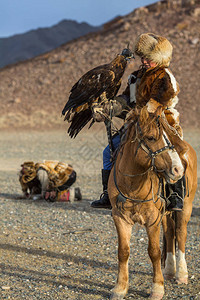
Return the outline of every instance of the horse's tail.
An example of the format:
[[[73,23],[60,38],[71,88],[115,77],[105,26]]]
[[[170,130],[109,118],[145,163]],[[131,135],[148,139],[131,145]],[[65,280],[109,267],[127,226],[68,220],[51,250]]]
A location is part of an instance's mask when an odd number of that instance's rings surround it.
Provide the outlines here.
[[[163,245],[162,249],[161,262],[162,266],[165,267],[165,263],[167,254],[167,250],[166,239],[164,233],[163,234]],[[177,213],[175,210],[172,214],[172,218],[174,222],[175,240],[175,252],[176,252],[177,236]]]
[[[177,237],[177,213],[175,210],[174,213],[172,215],[172,219],[174,220],[175,228],[175,246],[174,244],[175,248],[175,254],[176,252]]]
[[[162,251],[161,260],[161,264],[163,267],[164,268],[165,267],[165,263],[167,254],[166,241],[166,239],[164,233],[163,234],[163,244]]]

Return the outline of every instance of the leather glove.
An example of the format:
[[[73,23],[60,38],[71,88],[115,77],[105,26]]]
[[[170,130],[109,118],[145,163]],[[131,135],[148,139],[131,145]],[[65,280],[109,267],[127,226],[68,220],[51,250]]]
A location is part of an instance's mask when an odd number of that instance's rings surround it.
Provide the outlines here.
[[[113,100],[111,100],[104,103],[104,107],[103,109],[104,113],[106,113],[109,117],[111,113],[112,117],[120,115],[122,111],[122,107],[121,103],[120,103],[117,101],[118,97],[117,97]]]
[[[120,115],[122,111],[122,104],[118,102],[118,99],[122,99],[120,97],[116,97],[112,100],[111,100],[104,102],[101,104],[93,104],[92,111],[93,109],[93,119],[97,122],[101,122],[105,121],[106,117],[110,117],[110,114],[112,117]]]

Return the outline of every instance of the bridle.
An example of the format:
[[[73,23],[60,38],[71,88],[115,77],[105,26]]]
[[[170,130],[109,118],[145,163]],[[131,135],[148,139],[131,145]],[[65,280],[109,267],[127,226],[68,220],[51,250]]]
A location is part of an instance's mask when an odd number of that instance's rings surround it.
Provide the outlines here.
[[[137,174],[124,174],[119,171],[123,176],[133,177],[140,176],[144,175],[150,171],[154,171],[158,177],[159,179],[159,185],[158,190],[156,194],[157,198],[155,202],[155,197],[153,191],[153,186],[152,189],[152,197],[153,198],[144,200],[140,199],[135,199],[125,196],[121,191],[117,183],[116,174],[116,161],[115,159],[114,166],[114,182],[119,194],[117,198],[117,208],[118,206],[118,202],[122,202],[122,206],[126,201],[127,199],[132,201],[136,203],[144,203],[152,201],[155,203],[157,202],[160,197],[161,199],[161,194],[162,178],[157,174],[165,171],[163,170],[158,170],[155,165],[155,158],[162,153],[166,151],[173,150],[175,150],[173,145],[172,145],[163,131],[163,134],[162,134],[167,144],[167,145],[155,151],[152,151],[150,147],[147,144],[142,137],[143,137],[143,133],[138,120],[135,124],[136,130],[136,136],[134,140],[131,140],[132,143],[136,141],[137,139],[138,143],[138,144],[135,155],[136,156],[139,149],[140,148],[141,148],[147,153],[151,160],[151,164],[150,166],[145,172]],[[160,129],[159,116],[156,121],[158,125],[159,129],[159,133],[160,133]],[[139,138],[138,133],[138,131],[140,136]]]
[[[164,172],[164,170],[158,170],[155,165],[155,158],[162,153],[166,151],[172,150],[175,151],[175,147],[171,143],[164,132],[162,134],[167,144],[167,145],[155,151],[152,151],[150,147],[147,144],[142,137],[143,137],[142,129],[141,128],[139,124],[139,121],[137,121],[136,126],[136,136],[135,140],[138,140],[138,146],[136,152],[136,156],[137,154],[137,152],[140,147],[147,153],[151,160],[151,166],[150,168],[154,170],[156,173],[159,172]],[[156,121],[158,125],[159,129],[159,134],[160,136],[160,131],[159,116]],[[139,131],[139,135],[140,133],[141,138],[139,138],[137,133],[137,128]]]

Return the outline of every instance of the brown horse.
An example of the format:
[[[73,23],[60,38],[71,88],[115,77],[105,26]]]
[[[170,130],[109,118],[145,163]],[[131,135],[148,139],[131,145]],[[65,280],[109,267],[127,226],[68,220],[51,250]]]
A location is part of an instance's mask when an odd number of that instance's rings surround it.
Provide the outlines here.
[[[153,268],[153,284],[152,288],[151,299],[162,299],[164,292],[164,280],[161,268],[161,254],[159,242],[161,220],[162,220],[166,241],[166,247],[167,251],[164,275],[168,278],[175,276],[179,282],[187,283],[187,268],[185,258],[185,247],[187,231],[187,224],[190,218],[192,209],[192,205],[197,185],[197,163],[196,154],[192,147],[181,139],[172,127],[170,127],[160,109],[154,114],[149,114],[146,108],[143,108],[140,113],[133,112],[129,118],[128,127],[125,139],[122,143],[109,178],[108,190],[110,199],[112,206],[112,214],[118,234],[118,278],[110,299],[123,299],[128,290],[128,260],[130,252],[130,241],[132,226],[137,222],[145,226],[148,237],[148,253],[152,262]],[[187,193],[184,200],[184,206],[182,211],[177,213],[176,235],[178,243],[178,262],[176,271],[175,250],[174,244],[175,236],[175,228],[173,220],[164,212],[165,202],[161,196],[161,181],[170,183],[174,183],[182,177],[184,173],[187,180]]]

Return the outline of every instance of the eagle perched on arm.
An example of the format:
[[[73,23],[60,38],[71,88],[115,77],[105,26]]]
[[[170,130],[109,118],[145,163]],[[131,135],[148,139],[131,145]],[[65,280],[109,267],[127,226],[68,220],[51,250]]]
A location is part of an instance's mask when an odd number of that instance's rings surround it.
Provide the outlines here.
[[[129,48],[125,48],[120,55],[116,56],[111,63],[99,66],[91,70],[86,73],[75,83],[70,92],[69,99],[66,104],[62,111],[62,115],[66,116],[64,119],[71,123],[68,132],[70,137],[75,137],[81,130],[92,118],[93,111],[92,110],[92,105],[97,104],[103,101],[113,99],[116,95],[120,87],[123,74],[127,65],[127,61],[133,57],[133,53],[131,52]]]

